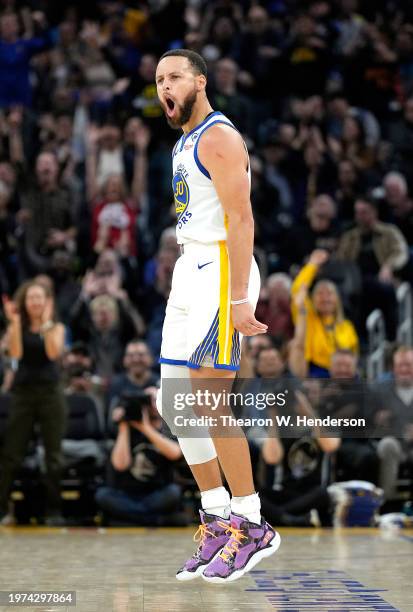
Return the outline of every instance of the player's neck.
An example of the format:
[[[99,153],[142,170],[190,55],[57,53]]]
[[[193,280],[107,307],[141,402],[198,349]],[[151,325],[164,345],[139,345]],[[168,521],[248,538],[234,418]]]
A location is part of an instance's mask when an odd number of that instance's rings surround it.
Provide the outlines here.
[[[205,119],[207,115],[214,111],[213,110],[208,100],[206,100],[201,103],[195,108],[194,108],[189,121],[181,127],[186,135],[188,133],[201,123]]]

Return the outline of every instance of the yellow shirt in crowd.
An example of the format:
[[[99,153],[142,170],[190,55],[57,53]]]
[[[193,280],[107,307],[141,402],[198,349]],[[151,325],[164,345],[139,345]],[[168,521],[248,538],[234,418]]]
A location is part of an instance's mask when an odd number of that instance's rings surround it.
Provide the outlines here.
[[[312,363],[323,368],[329,369],[332,355],[339,349],[345,349],[350,350],[357,354],[359,346],[357,333],[353,325],[349,320],[345,319],[340,322],[336,322],[334,316],[328,317],[321,317],[316,311],[311,299],[308,297],[306,301],[306,309],[307,313],[305,347],[305,358],[308,363]],[[301,270],[295,279],[292,286],[292,297],[294,297],[303,285],[310,287],[318,271],[318,266],[308,263]],[[297,310],[293,299],[292,304],[292,316],[295,324],[297,314]]]

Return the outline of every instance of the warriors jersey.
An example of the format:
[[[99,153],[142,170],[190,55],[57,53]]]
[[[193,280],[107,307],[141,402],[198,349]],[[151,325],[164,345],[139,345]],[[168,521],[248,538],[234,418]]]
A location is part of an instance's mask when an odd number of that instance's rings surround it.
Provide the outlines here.
[[[227,235],[225,213],[207,169],[202,165],[198,153],[198,146],[202,134],[213,125],[224,123],[236,129],[229,119],[220,112],[216,111],[207,116],[205,120],[187,134],[183,134],[173,149],[173,189],[177,218],[177,240],[180,245],[192,241],[207,243],[226,241]],[[249,166],[247,171],[250,177]]]

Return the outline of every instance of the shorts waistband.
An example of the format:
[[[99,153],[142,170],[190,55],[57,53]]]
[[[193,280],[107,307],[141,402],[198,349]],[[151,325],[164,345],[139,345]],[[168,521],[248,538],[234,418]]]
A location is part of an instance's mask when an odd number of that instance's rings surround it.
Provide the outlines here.
[[[204,243],[196,241],[190,241],[179,245],[181,254],[198,251],[202,251],[217,247],[220,243],[216,241],[208,243]]]

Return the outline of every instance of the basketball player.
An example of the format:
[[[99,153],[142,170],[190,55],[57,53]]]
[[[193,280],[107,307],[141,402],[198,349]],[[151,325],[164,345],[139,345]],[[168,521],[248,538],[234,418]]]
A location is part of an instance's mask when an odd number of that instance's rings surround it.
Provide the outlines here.
[[[157,92],[169,125],[174,128],[182,128],[183,133],[173,150],[173,186],[177,216],[177,237],[182,253],[176,264],[163,329],[161,355],[161,386],[157,401],[158,409],[173,429],[161,396],[166,379],[223,380],[231,384],[239,367],[242,335],[250,336],[267,332],[267,326],[256,320],[254,313],[260,286],[259,270],[253,256],[254,229],[250,200],[250,174],[248,154],[240,134],[222,113],[213,111],[206,95],[206,65],[202,57],[190,50],[176,49],[163,54],[158,64],[156,74]],[[196,552],[177,573],[177,580],[190,580],[200,575],[208,582],[229,582],[239,578],[263,558],[273,554],[280,545],[280,535],[261,517],[259,497],[254,488],[248,444],[242,431],[239,437],[215,437],[210,427],[207,437],[178,437],[183,453],[201,492],[201,524],[198,531],[200,543]],[[232,494],[231,498],[221,479],[220,466]]]

